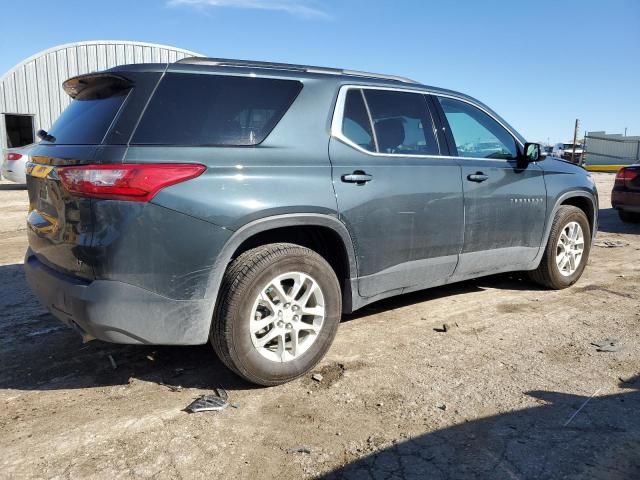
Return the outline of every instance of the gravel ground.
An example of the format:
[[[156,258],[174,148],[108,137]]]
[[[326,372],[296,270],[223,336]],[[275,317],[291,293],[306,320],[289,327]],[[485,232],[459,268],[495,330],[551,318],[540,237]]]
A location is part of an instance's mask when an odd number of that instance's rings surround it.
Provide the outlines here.
[[[594,246],[586,273],[577,285],[564,291],[543,291],[516,274],[496,276],[384,300],[344,319],[332,349],[316,371],[323,375],[321,383],[306,377],[280,387],[254,388],[226,371],[209,347],[133,347],[94,342],[86,344],[42,309],[26,287],[21,264],[26,245],[24,218],[27,207],[26,192],[0,183],[0,423],[0,478],[273,478],[288,479],[311,478],[573,478],[640,479],[640,226],[623,225],[609,204],[613,175],[596,173],[601,199],[599,240],[620,240],[624,246],[610,248]],[[217,386],[226,388],[235,408],[191,415],[182,411],[193,399]],[[593,343],[614,338],[620,350],[600,353]]]

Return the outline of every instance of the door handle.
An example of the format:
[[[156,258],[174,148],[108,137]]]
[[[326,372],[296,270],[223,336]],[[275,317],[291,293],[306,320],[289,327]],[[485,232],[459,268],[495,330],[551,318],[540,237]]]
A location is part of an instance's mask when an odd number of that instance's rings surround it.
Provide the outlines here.
[[[487,175],[482,172],[477,172],[474,174],[469,174],[467,177],[468,180],[474,182],[480,183],[485,181],[489,178],[488,175]]]
[[[341,176],[341,181],[348,183],[355,183],[359,185],[363,185],[368,182],[372,180],[372,175],[367,174],[363,171],[358,170],[350,174],[346,174]]]

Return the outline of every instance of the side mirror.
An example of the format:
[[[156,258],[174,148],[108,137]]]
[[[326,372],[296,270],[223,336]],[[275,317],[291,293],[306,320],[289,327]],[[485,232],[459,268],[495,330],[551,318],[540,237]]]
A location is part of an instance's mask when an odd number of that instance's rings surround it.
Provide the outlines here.
[[[528,163],[536,162],[541,160],[544,158],[541,152],[542,150],[540,144],[534,143],[526,143],[524,147],[524,160]]]

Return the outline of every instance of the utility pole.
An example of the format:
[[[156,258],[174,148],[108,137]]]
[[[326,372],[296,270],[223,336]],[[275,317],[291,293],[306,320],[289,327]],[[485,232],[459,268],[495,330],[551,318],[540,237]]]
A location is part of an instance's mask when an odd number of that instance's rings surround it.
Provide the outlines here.
[[[624,135],[626,138],[627,134],[627,127],[625,127],[624,131]]]
[[[576,163],[575,160],[575,154],[577,138],[577,135],[579,127],[579,119],[576,119],[575,123],[573,141],[573,147],[571,159],[572,163]]]

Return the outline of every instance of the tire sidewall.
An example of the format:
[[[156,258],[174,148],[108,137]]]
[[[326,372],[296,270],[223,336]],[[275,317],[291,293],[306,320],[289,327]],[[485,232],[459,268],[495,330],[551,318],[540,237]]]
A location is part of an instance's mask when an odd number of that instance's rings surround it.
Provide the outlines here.
[[[554,231],[548,247],[547,257],[548,265],[548,270],[552,277],[552,280],[558,287],[563,288],[574,284],[581,276],[588,262],[591,245],[591,230],[588,220],[582,211],[576,208],[572,208],[565,211],[560,211],[554,225]],[[580,264],[574,273],[568,276],[565,276],[561,274],[556,262],[556,250],[559,238],[566,225],[571,222],[575,222],[579,224],[582,230],[584,238],[584,249]]]
[[[242,296],[237,303],[238,307],[235,312],[226,312],[231,317],[231,338],[230,353],[236,366],[247,376],[263,379],[266,384],[279,383],[299,376],[317,364],[328,350],[336,334],[341,314],[341,297],[338,282],[332,269],[323,259],[308,255],[295,254],[280,258],[256,274],[253,278],[249,279],[247,287],[233,294]],[[304,273],[310,276],[316,281],[323,293],[325,306],[325,318],[322,328],[313,344],[299,357],[286,363],[275,362],[263,357],[253,345],[249,327],[253,305],[256,299],[268,282],[279,275],[294,271]]]

